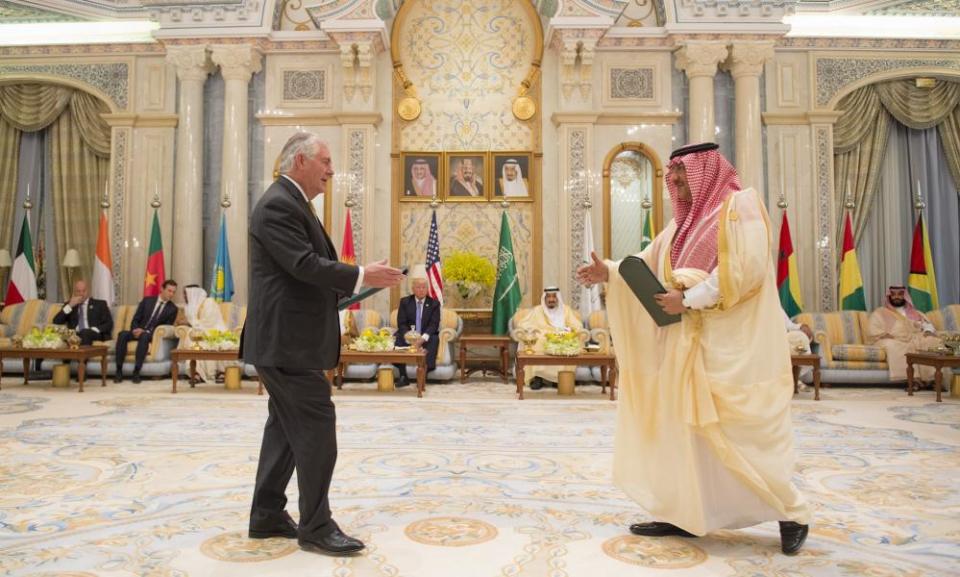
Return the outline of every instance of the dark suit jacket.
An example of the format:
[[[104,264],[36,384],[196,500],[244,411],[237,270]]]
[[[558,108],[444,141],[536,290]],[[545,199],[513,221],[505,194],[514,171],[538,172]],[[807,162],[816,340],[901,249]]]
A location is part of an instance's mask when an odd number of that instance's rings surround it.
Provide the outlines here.
[[[145,297],[138,305],[131,323],[130,330],[139,328],[146,329],[149,321],[157,302],[158,297]],[[159,311],[157,319],[154,323],[154,327],[162,325],[172,325],[177,317],[178,308],[172,301],[167,301],[161,310]]]
[[[427,353],[427,367],[435,367],[439,343],[439,335],[441,315],[441,307],[440,302],[428,296],[424,300],[424,304],[421,319],[421,332],[431,335],[425,346]],[[396,342],[397,346],[404,346],[408,344],[402,336],[409,331],[410,326],[416,326],[416,297],[411,294],[401,299],[398,308]]]
[[[87,325],[91,328],[96,328],[106,341],[112,337],[113,323],[112,314],[106,302],[102,300],[89,298],[87,308]],[[69,314],[65,313],[62,308],[56,315],[53,320],[53,324],[64,325],[71,329],[76,329],[78,325],[81,305],[72,308]],[[64,308],[67,304],[68,303],[64,303]]]
[[[260,366],[300,369],[332,369],[337,365],[340,351],[340,336],[337,300],[352,293],[359,276],[359,267],[338,262],[335,247],[296,186],[284,177],[279,177],[267,190],[254,209],[250,220],[249,259],[249,288],[248,311],[241,340],[241,356],[245,362]]]

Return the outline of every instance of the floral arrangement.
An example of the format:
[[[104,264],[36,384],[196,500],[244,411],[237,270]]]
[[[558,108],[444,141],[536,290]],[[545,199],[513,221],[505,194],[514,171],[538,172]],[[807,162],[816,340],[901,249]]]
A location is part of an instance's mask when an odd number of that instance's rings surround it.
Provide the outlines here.
[[[564,332],[550,332],[545,335],[544,352],[549,355],[564,356],[574,356],[579,354],[582,350],[579,336],[576,332],[570,331]]]
[[[48,326],[42,330],[36,326],[22,339],[23,346],[27,348],[52,349],[63,348],[66,344],[62,336],[62,331],[58,328]]]
[[[351,347],[363,352],[377,352],[392,351],[394,348],[394,339],[390,331],[385,328],[381,329],[377,332],[367,327],[351,344]]]
[[[490,261],[474,253],[465,251],[455,251],[443,260],[443,271],[445,279],[451,282],[456,286],[461,298],[466,299],[473,298],[483,290],[492,287],[495,281],[496,269]]]
[[[226,330],[211,329],[204,332],[202,340],[200,342],[202,348],[206,350],[231,350],[239,348],[239,338],[237,334],[232,331]]]

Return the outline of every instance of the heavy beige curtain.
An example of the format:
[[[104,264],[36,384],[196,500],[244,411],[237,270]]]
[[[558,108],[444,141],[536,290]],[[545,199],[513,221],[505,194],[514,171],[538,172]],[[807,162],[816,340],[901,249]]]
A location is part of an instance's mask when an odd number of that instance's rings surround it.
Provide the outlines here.
[[[14,228],[13,223],[13,216],[15,212],[15,203],[16,195],[21,131],[17,129],[0,115],[0,247],[10,247]]]
[[[837,109],[844,111],[834,127],[834,182],[837,193],[837,214],[842,214],[848,191],[856,205],[852,215],[855,239],[859,241],[877,190],[891,124],[893,120],[911,128],[921,130],[937,127],[954,182],[960,186],[960,83],[938,80],[934,88],[918,88],[913,78],[879,83],[863,87],[842,98]]]
[[[67,87],[42,84],[0,85],[0,196],[0,205],[0,223],[11,224],[16,190],[20,132],[31,132],[49,128],[51,136],[52,186],[57,254],[62,258],[68,248],[75,248],[80,253],[82,268],[75,278],[90,278],[99,223],[99,199],[105,189],[109,171],[110,129],[100,115],[110,111],[104,103],[89,94]],[[9,247],[11,226],[4,226],[4,234],[0,238]],[[61,294],[69,294],[66,277],[61,275]]]

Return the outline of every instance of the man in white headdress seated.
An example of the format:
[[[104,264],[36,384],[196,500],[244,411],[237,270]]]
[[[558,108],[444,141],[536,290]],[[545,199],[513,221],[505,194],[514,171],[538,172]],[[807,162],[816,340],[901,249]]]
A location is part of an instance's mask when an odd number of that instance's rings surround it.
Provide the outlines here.
[[[185,303],[184,316],[191,329],[197,329],[205,332],[211,330],[226,330],[226,325],[222,317],[219,306],[216,300],[209,297],[204,289],[195,284],[185,287],[184,292]],[[204,382],[211,382],[219,375],[223,373],[224,363],[215,361],[197,361],[197,374]],[[188,333],[185,344],[181,348],[191,348],[192,340]]]
[[[518,318],[514,328],[528,331],[535,330],[538,334],[538,338],[533,350],[538,354],[543,354],[547,333],[572,331],[576,332],[582,329],[582,323],[573,310],[564,304],[558,287],[546,287],[543,292],[540,305],[535,307],[523,318]],[[534,390],[542,389],[546,380],[553,384],[557,383],[559,379],[558,375],[560,371],[574,371],[576,366],[530,366],[525,368],[525,384]]]
[[[500,180],[500,189],[504,197],[528,197],[528,192],[527,185],[524,179],[520,165],[516,159],[507,159],[502,168],[502,176]]]

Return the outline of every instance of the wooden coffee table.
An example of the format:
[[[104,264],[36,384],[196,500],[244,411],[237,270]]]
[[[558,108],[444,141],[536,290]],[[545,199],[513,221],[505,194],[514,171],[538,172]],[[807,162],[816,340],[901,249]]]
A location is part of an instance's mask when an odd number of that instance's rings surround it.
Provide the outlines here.
[[[582,353],[576,356],[560,356],[541,354],[526,354],[519,349],[516,358],[516,374],[517,392],[519,400],[524,400],[524,367],[528,365],[575,366],[600,366],[602,390],[604,393],[609,383],[611,401],[615,400],[615,391],[617,375],[616,357],[612,354],[590,353]]]
[[[29,384],[29,378],[31,361],[35,359],[54,359],[72,361],[78,361],[78,376],[79,392],[84,392],[84,387],[86,368],[86,363],[92,358],[101,357],[101,386],[106,386],[107,361],[108,347],[104,345],[92,345],[75,348],[46,349],[26,348],[0,348],[0,382],[2,382],[2,370],[3,358],[22,358],[24,371],[24,385]]]
[[[931,366],[935,368],[935,377],[934,379],[937,402],[942,402],[941,389],[942,371],[943,367],[954,368],[960,367],[960,355],[955,355],[926,352],[906,353],[908,388],[908,395],[913,397],[914,385],[914,364]]]
[[[177,389],[179,373],[179,361],[189,361],[189,366],[190,386],[194,389],[196,378],[196,366],[198,361],[235,361],[239,360],[239,349],[221,350],[185,349],[178,349],[171,350],[171,366],[172,394],[177,393]],[[258,377],[258,395],[263,395],[263,386]]]
[[[820,372],[821,360],[819,355],[815,354],[799,354],[795,353],[791,355],[791,359],[794,383],[794,393],[798,393],[799,374],[802,366],[809,366],[813,368],[813,382],[815,391],[814,400],[820,401]]]
[[[407,350],[370,352],[363,352],[342,348],[335,380],[337,388],[342,390],[344,370],[347,364],[381,364],[385,363],[398,364],[417,364],[417,397],[422,398],[425,389],[426,377],[426,352],[423,348],[417,352]]]
[[[465,383],[468,376],[474,372],[487,370],[483,367],[475,367],[468,370],[466,366],[468,347],[497,347],[499,351],[498,357],[472,357],[471,360],[478,361],[499,361],[499,371],[504,383],[507,383],[509,364],[509,347],[512,340],[508,335],[478,334],[462,334],[459,338],[460,383]]]

